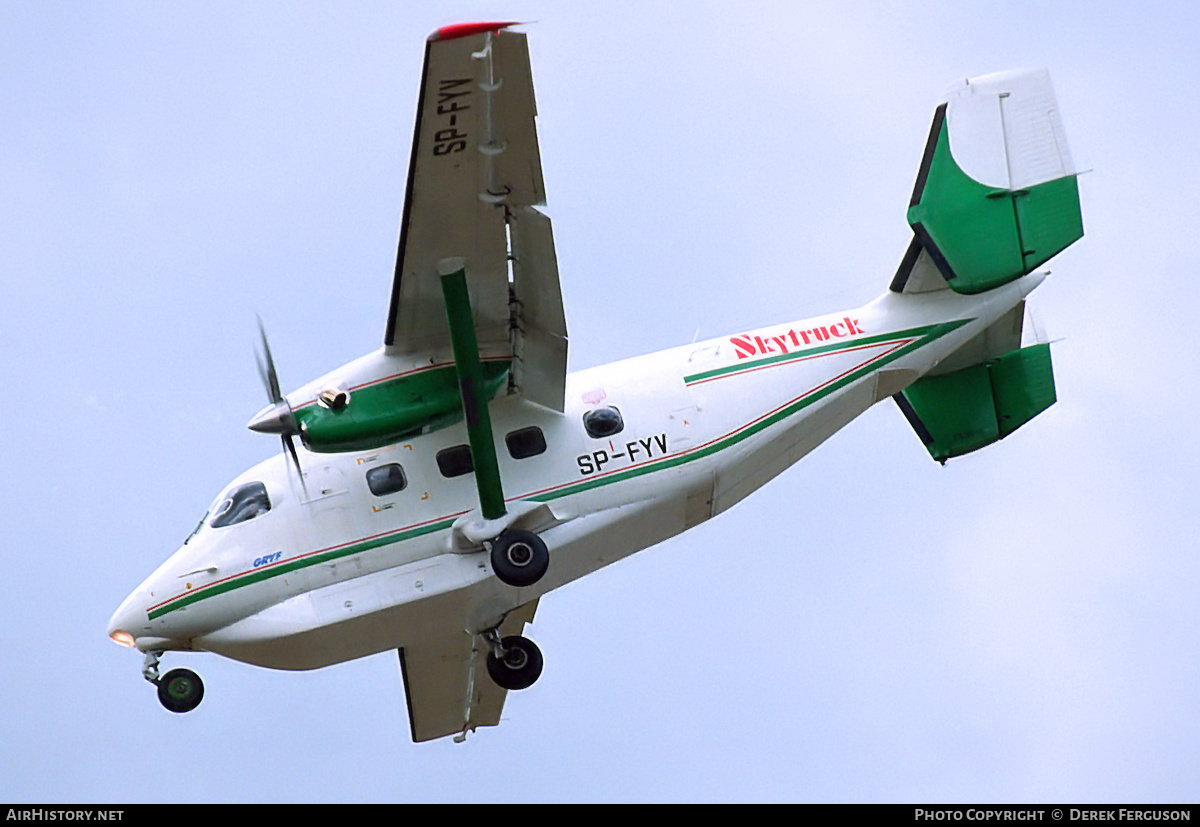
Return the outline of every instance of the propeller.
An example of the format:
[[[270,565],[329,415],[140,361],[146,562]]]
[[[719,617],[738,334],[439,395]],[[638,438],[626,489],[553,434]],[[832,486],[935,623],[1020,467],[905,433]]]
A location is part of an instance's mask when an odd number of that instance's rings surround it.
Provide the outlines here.
[[[260,375],[267,391],[270,404],[253,417],[247,425],[255,432],[280,434],[286,452],[291,457],[303,487],[304,477],[293,438],[300,434],[299,425],[289,404],[281,392],[278,378],[262,320],[258,318],[259,329],[262,342],[262,353],[256,352],[256,359]]]

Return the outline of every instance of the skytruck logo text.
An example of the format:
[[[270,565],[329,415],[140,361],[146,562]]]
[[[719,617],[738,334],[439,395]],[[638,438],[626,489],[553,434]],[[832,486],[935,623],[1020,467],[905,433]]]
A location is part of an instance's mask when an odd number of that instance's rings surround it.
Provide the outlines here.
[[[864,333],[856,319],[844,318],[832,324],[800,330],[790,329],[779,335],[762,336],[753,334],[731,337],[729,341],[735,347],[738,359],[743,359],[770,354],[786,354],[807,345],[819,344],[833,339],[850,338]]]

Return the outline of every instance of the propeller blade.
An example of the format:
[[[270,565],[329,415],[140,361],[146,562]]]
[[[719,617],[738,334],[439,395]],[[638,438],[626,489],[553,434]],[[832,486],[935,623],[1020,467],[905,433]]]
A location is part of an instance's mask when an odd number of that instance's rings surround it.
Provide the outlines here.
[[[260,317],[257,317],[262,345],[262,353],[256,352],[256,360],[260,376],[267,392],[270,404],[256,415],[248,424],[249,429],[259,432],[280,434],[283,444],[285,456],[289,456],[299,477],[306,500],[308,494],[303,472],[293,438],[300,433],[298,423],[290,406],[281,391],[278,376],[270,350],[265,328]]]
[[[299,434],[298,423],[286,399],[282,394],[278,377],[261,317],[257,317],[262,345],[262,353],[256,351],[256,360],[260,376],[267,392],[270,404],[256,415],[248,424],[249,429],[264,433],[274,433],[286,436]]]
[[[297,450],[292,439],[291,435],[284,435],[281,437],[284,444],[286,453],[290,454],[300,480],[306,499],[308,498],[308,494],[304,476],[300,463]]]
[[[283,400],[277,374],[271,354],[264,326],[260,317],[257,317],[263,348],[263,356],[257,354],[259,371],[267,390],[270,401],[276,403]]]

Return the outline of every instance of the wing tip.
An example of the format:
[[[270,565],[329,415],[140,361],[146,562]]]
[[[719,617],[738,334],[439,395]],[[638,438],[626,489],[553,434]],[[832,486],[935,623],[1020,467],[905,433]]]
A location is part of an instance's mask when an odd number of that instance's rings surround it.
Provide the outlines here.
[[[496,32],[514,25],[519,25],[518,21],[506,21],[504,22],[482,22],[455,24],[439,28],[428,37],[429,42],[452,40],[485,32]]]

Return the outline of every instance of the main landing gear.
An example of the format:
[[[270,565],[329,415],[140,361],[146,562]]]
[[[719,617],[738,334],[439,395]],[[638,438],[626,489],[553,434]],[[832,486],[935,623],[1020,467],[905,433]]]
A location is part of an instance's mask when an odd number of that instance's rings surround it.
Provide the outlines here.
[[[542,671],[543,665],[543,658],[539,649],[531,640],[519,635],[508,636],[501,639],[497,631],[493,629],[484,633],[484,637],[492,648],[487,657],[487,669],[490,677],[500,687],[507,690],[518,690],[527,688],[536,682]]]
[[[549,554],[545,542],[537,535],[528,531],[517,529],[509,529],[498,536],[492,543],[490,558],[493,571],[502,582],[515,587],[527,587],[537,582],[545,573],[549,564]]]
[[[146,652],[143,668],[143,675],[147,681],[156,686],[158,697],[163,706],[171,712],[184,713],[195,709],[203,699],[204,691],[203,682],[195,672],[182,668],[172,670],[160,677],[158,670],[160,652]]]

